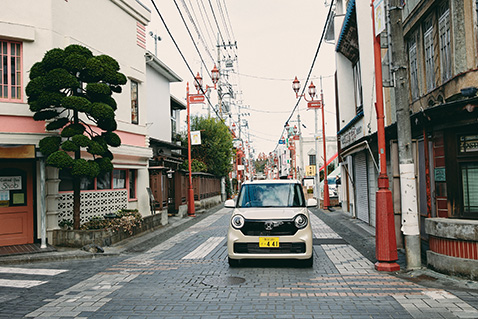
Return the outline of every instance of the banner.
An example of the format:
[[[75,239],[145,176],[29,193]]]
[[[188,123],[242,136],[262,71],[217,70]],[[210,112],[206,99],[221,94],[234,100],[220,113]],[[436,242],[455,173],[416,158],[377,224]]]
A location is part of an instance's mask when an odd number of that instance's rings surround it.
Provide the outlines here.
[[[201,145],[201,138],[200,131],[191,131],[191,145]]]

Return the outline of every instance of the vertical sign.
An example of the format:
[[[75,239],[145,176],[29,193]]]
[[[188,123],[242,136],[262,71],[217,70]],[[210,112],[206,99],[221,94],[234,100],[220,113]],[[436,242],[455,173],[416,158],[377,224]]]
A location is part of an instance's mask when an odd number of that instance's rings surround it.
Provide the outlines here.
[[[201,138],[200,131],[191,131],[191,145],[201,145]]]
[[[377,36],[382,32],[384,31],[386,27],[385,16],[386,12],[385,11],[385,5],[383,0],[375,0],[373,3],[374,10],[373,15],[374,13],[375,29],[375,36]]]

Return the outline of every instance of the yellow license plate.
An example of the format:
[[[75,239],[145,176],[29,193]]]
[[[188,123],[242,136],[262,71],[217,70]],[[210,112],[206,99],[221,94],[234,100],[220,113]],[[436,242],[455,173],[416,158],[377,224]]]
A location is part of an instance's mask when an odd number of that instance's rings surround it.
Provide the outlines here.
[[[279,246],[279,237],[260,237],[259,240],[259,247],[262,248],[278,248]]]

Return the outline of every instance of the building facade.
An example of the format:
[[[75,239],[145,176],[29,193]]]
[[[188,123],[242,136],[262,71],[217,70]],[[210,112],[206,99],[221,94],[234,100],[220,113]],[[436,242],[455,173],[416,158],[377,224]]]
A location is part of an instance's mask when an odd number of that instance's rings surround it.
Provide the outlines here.
[[[6,183],[0,194],[0,246],[31,243],[41,238],[44,243],[61,221],[72,219],[72,190],[68,181],[58,170],[44,165],[45,158],[38,150],[38,144],[41,139],[54,133],[45,130],[45,122],[33,120],[25,94],[31,66],[42,59],[45,52],[53,48],[63,48],[71,44],[78,44],[88,47],[95,55],[106,54],[116,59],[120,65],[121,71],[129,79],[122,92],[114,97],[117,103],[116,119],[118,126],[116,132],[122,140],[122,145],[111,150],[114,156],[112,173],[99,179],[82,183],[81,207],[81,222],[88,221],[90,217],[110,213],[124,208],[137,209],[143,214],[149,214],[149,197],[145,189],[149,185],[148,160],[153,155],[148,142],[146,103],[147,99],[145,86],[146,76],[145,52],[146,46],[145,29],[150,19],[150,10],[137,0],[98,1],[65,1],[45,0],[39,1],[3,1],[0,16],[0,39],[2,71],[0,102],[0,178]]]
[[[422,248],[427,250],[427,262],[432,267],[445,272],[478,276],[473,269],[478,269],[478,206],[476,202],[478,177],[477,118],[477,46],[477,1],[438,0],[434,1],[414,0],[405,2],[401,9],[404,40],[408,66],[409,100],[413,156],[415,168],[420,234],[422,241]],[[378,161],[374,84],[373,47],[373,34],[370,3],[352,0],[345,1],[337,0],[333,22],[335,32],[336,54],[337,100],[339,152],[342,170],[342,209],[375,227],[375,194],[377,189]],[[401,205],[399,156],[397,142],[397,130],[395,99],[389,69],[393,69],[393,61],[389,64],[383,62],[389,57],[386,44],[382,48],[382,54],[388,175],[393,196],[398,248],[403,246],[403,238],[401,234]],[[386,31],[381,35],[394,45]]]

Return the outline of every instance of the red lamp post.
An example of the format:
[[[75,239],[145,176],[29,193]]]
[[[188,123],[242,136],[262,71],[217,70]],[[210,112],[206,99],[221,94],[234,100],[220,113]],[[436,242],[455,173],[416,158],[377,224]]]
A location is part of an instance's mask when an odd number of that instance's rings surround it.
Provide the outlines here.
[[[188,200],[188,216],[195,217],[195,213],[194,192],[192,180],[192,169],[191,164],[192,160],[191,153],[191,135],[190,112],[190,104],[195,104],[204,103],[205,99],[204,94],[211,88],[216,89],[216,84],[219,79],[219,72],[215,65],[212,71],[211,70],[212,75],[213,87],[207,85],[204,91],[202,87],[203,83],[202,78],[199,74],[199,71],[195,79],[195,86],[198,94],[189,94],[189,81],[187,84],[187,109],[188,141],[188,161],[189,177]]]
[[[398,259],[394,222],[393,209],[393,201],[391,192],[389,189],[389,180],[387,175],[386,158],[386,149],[384,119],[383,97],[380,34],[376,35],[375,28],[375,14],[372,14],[373,21],[374,45],[375,81],[376,95],[377,131],[378,146],[379,152],[380,171],[378,179],[378,190],[376,194],[376,255],[377,261],[374,267],[380,271],[387,271],[391,272],[400,270],[400,266],[396,262]],[[373,0],[371,5],[373,9]]]
[[[298,93],[300,89],[300,82],[295,76],[292,86],[297,98],[301,96],[308,102],[308,109],[315,109],[315,130],[317,133],[317,110],[320,109],[322,110],[322,121],[323,141],[324,163],[324,191],[323,208],[327,210],[330,205],[330,200],[328,184],[327,179],[327,167],[326,144],[325,121],[324,110],[324,106],[322,86],[322,78],[321,81],[321,91],[319,100],[314,100],[316,92],[316,88],[312,81],[308,88],[308,93],[311,99],[309,101],[305,95],[300,95]],[[316,170],[317,186],[319,183],[319,169]],[[317,155],[317,139],[315,136],[316,150]],[[319,196],[319,189],[317,192],[317,196]]]

